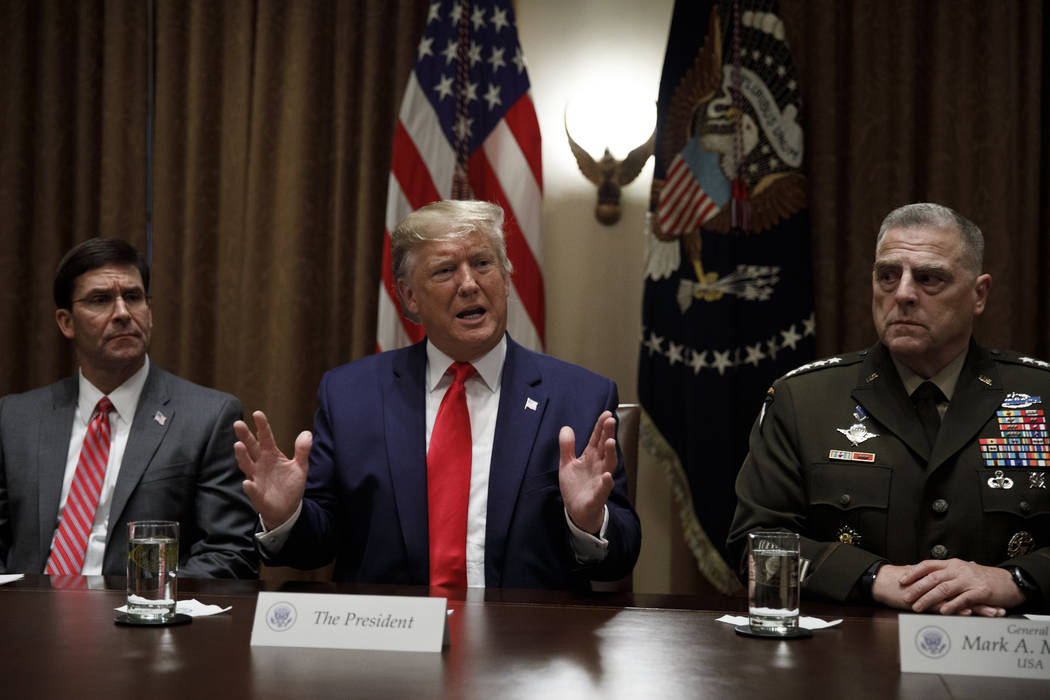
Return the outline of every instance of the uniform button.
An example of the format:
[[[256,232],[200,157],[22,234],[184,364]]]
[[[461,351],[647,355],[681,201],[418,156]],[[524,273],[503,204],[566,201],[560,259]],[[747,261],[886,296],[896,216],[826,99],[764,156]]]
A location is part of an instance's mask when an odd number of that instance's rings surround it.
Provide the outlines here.
[[[931,547],[931,555],[936,559],[946,559],[948,555],[948,550],[946,546],[939,544]]]
[[[942,514],[948,511],[949,505],[945,499],[939,498],[934,501],[931,506],[934,513]]]
[[[849,494],[841,494],[839,501],[842,506],[847,506],[851,503],[851,498]]]
[[[1028,501],[1021,501],[1019,504],[1019,508],[1022,513],[1027,514],[1031,511],[1031,507]]]

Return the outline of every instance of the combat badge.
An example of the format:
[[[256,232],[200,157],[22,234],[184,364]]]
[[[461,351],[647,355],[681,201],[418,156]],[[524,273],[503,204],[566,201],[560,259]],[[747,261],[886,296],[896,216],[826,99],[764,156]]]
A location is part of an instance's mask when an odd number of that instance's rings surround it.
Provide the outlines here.
[[[1002,403],[1002,407],[1008,409],[1019,409],[1028,408],[1033,405],[1041,403],[1041,397],[1037,396],[1031,396],[1027,394],[1018,392],[1010,392],[1006,397]]]
[[[1046,489],[1046,474],[1043,472],[1029,472],[1029,489]]]
[[[860,534],[853,528],[847,525],[844,525],[838,529],[837,534],[838,541],[845,544],[860,545],[862,538]]]
[[[1007,547],[1007,557],[1012,558],[1022,556],[1030,552],[1034,547],[1034,539],[1031,534],[1026,531],[1019,531],[1012,536],[1009,541]]]
[[[849,429],[838,428],[837,430],[849,439],[853,446],[857,446],[871,438],[878,437],[877,434],[869,432],[865,426],[861,423],[855,423]]]
[[[1012,488],[1014,483],[1012,479],[1005,476],[1002,470],[996,470],[993,477],[989,478],[987,481],[989,487],[995,489],[1002,489],[1007,490]]]

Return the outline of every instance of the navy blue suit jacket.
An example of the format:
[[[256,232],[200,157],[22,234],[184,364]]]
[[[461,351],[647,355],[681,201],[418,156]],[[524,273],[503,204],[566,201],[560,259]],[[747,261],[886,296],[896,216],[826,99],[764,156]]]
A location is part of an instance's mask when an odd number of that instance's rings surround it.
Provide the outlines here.
[[[425,341],[410,347],[370,356],[327,372],[320,383],[308,479],[302,512],[284,547],[269,563],[314,569],[335,559],[334,579],[361,582],[424,584],[429,583],[425,427]],[[508,337],[490,471],[485,548],[486,586],[496,587],[582,589],[592,580],[615,580],[631,572],[640,550],[640,523],[628,499],[622,457],[614,474],[615,486],[609,500],[608,555],[600,565],[580,566],[572,552],[559,485],[558,429],[567,424],[575,430],[577,454],[581,453],[602,410],[615,411],[619,399],[614,382],[576,366],[523,348]],[[526,406],[528,398],[536,402],[534,410]]]

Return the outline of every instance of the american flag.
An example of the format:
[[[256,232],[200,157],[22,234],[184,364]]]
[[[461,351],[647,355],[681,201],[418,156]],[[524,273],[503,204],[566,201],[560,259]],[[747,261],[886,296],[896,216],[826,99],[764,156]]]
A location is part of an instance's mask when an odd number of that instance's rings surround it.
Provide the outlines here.
[[[514,269],[508,308],[508,331],[520,344],[541,350],[544,342],[545,301],[540,259],[540,234],[542,187],[541,141],[535,110],[528,92],[529,82],[509,0],[443,0],[430,4],[426,29],[418,46],[416,63],[410,76],[396,126],[388,188],[384,250],[378,314],[377,347],[381,352],[421,340],[424,330],[400,315],[391,267],[390,232],[404,216],[423,205],[442,199],[476,199],[494,202],[504,207],[507,252]]]
[[[681,153],[677,154],[668,169],[664,186],[660,192],[657,210],[660,226],[663,231],[677,234],[695,230],[719,213],[722,207],[729,199],[728,187],[721,193],[710,194],[704,190],[699,181],[693,174],[693,166],[687,158],[689,151],[697,149],[696,144],[689,144]]]

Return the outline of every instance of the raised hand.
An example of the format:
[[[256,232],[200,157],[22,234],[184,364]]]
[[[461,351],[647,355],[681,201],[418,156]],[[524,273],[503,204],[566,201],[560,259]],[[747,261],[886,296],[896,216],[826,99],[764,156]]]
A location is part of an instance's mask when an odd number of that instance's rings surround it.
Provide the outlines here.
[[[308,468],[308,458],[312,442],[312,434],[308,431],[301,432],[296,438],[293,458],[289,459],[278,448],[269,423],[263,411],[256,411],[252,415],[258,435],[254,435],[244,421],[235,421],[234,428],[238,440],[233,447],[239,467],[246,477],[242,486],[267,529],[273,529],[288,520],[295,512],[303,496]]]
[[[616,423],[610,411],[604,411],[599,417],[584,451],[578,458],[574,456],[575,446],[575,436],[571,426],[562,427],[559,434],[560,458],[559,478],[560,488],[566,510],[573,523],[582,530],[594,534],[598,534],[604,519],[604,508],[614,484],[612,473],[617,467],[615,432]]]

